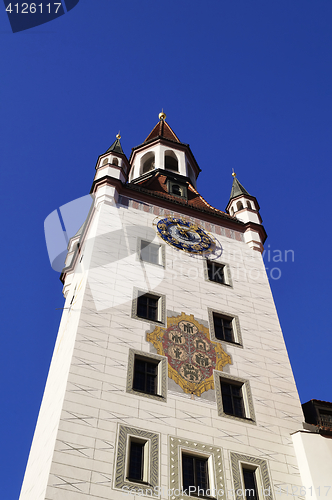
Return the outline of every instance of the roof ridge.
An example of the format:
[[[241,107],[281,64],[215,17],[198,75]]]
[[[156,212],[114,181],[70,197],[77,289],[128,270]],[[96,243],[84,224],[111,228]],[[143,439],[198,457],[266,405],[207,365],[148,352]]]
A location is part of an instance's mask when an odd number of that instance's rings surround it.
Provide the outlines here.
[[[160,137],[167,139],[174,140],[179,143],[181,142],[175,133],[165,120],[161,119],[155,126],[147,137],[144,142],[145,143],[155,138]]]

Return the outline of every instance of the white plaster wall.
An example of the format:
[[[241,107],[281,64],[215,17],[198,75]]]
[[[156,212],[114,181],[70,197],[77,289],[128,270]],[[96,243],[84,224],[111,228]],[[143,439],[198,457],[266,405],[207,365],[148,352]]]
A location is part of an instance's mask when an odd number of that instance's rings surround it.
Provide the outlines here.
[[[322,497],[331,500],[332,498],[332,439],[321,435],[304,431],[299,431],[292,435],[300,472],[304,487],[305,487],[306,497],[310,497],[314,500],[318,500]]]
[[[47,452],[47,467],[41,471],[43,488],[39,488],[38,495],[22,496],[21,500],[41,500],[50,461],[51,451],[56,434],[55,448],[45,498],[49,500],[120,499],[123,493],[112,489],[118,423],[160,433],[161,445],[160,483],[166,490],[169,486],[169,463],[168,434],[184,439],[199,440],[222,448],[225,474],[225,487],[230,491],[233,487],[229,455],[231,451],[267,460],[273,486],[301,487],[302,483],[290,434],[301,427],[303,416],[293,376],[261,255],[244,243],[215,233],[223,248],[221,261],[230,264],[233,288],[206,281],[204,275],[204,262],[166,245],[166,270],[137,259],[135,243],[137,237],[153,238],[163,244],[155,234],[153,226],[157,208],[137,203],[132,207],[114,206],[102,201],[111,199],[111,192],[101,191],[104,197],[99,198],[98,212],[90,229],[90,240],[85,244],[82,264],[85,278],[80,298],[81,312],[77,321],[67,324],[65,315],[61,332],[61,350],[53,356],[60,360],[50,369],[54,374],[46,389],[44,406],[53,408],[54,417],[48,418],[51,410],[43,410],[43,421],[36,435],[33,456],[40,454],[37,465],[30,471],[25,490],[30,489],[44,461],[44,434],[53,434]],[[250,380],[256,418],[256,425],[234,419],[218,417],[216,403],[182,393],[168,392],[166,404],[125,392],[129,348],[151,353],[151,344],[146,341],[146,332],[151,326],[149,322],[131,318],[133,287],[166,295],[166,310],[194,315],[197,320],[208,321],[208,307],[239,316],[244,348],[229,344],[224,346],[234,362],[227,369],[227,373]],[[284,488],[274,499],[290,500]]]
[[[121,169],[117,166],[113,166],[109,164],[99,168],[96,172],[95,179],[98,179],[103,177],[106,175],[122,181],[123,182],[125,182],[125,177]]]
[[[249,201],[253,210],[257,210],[256,204],[253,200],[249,200],[244,196],[241,197],[233,201],[230,207],[230,213],[232,213],[231,210],[232,207],[234,211],[234,215],[240,220],[244,222],[250,222],[261,223],[259,218],[258,213],[255,213],[249,210],[245,210],[241,209],[241,211],[238,211],[237,206],[237,202],[242,202],[244,209],[248,208],[247,205],[247,201]]]
[[[81,305],[83,298],[84,278],[77,275],[75,281],[78,286],[76,299],[71,308],[67,309],[72,296],[67,299],[56,342],[41,406],[30,452],[28,462],[19,500],[44,500],[58,428],[67,382],[81,309]]]

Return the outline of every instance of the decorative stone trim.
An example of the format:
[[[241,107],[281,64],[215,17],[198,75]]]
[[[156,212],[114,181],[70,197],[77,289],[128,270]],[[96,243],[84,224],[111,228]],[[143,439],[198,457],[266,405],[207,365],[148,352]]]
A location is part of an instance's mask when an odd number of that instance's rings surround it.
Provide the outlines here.
[[[168,401],[167,400],[167,357],[159,355],[136,350],[130,348],[129,350],[126,391],[128,393],[164,402]],[[158,361],[158,393],[157,395],[140,392],[133,389],[134,368],[135,356],[149,360],[150,359]]]
[[[235,495],[236,500],[245,500],[244,491],[244,485],[242,479],[242,465],[248,465],[254,469],[258,469],[258,482],[257,486],[259,495],[259,498],[263,498],[265,500],[273,500],[271,483],[270,481],[267,462],[264,460],[249,456],[231,452],[230,455]]]
[[[166,296],[164,295],[156,294],[155,292],[151,292],[147,290],[142,290],[135,287],[133,289],[132,313],[132,318],[148,323],[154,324],[160,326],[165,326],[166,318]],[[154,321],[149,319],[139,317],[137,314],[137,302],[139,295],[147,294],[152,296],[158,298],[158,321]]]
[[[250,385],[249,381],[244,379],[227,374],[223,372],[214,371],[215,381],[215,389],[217,401],[217,407],[219,416],[256,425],[254,408]],[[245,408],[246,414],[246,418],[244,418],[226,414],[223,409],[221,388],[219,382],[224,380],[226,382],[230,382],[234,381],[243,384],[243,397]]]
[[[116,460],[114,474],[114,488],[122,490],[124,495],[130,491],[153,496],[153,488],[158,487],[159,485],[159,434],[154,433],[144,430],[132,427],[119,425],[118,430],[118,436]],[[136,483],[127,479],[127,475],[129,442],[131,437],[137,438],[148,441],[148,477],[147,484],[138,482]]]
[[[169,440],[170,459],[169,462],[169,487],[171,491],[170,500],[176,500],[174,499],[184,500],[189,497],[181,494],[183,489],[182,474],[182,453],[184,452],[189,454],[207,458],[208,462],[209,480],[209,485],[212,493],[211,498],[222,500],[226,498],[225,493],[225,484],[226,480],[223,469],[222,456],[222,448],[198,442],[171,436],[170,435]]]
[[[164,216],[173,217],[183,217],[183,214],[179,214],[179,212],[161,208],[161,207],[154,205],[146,204],[146,203],[137,201],[120,194],[118,202],[122,206],[134,208],[142,211],[149,212],[155,215],[160,217]],[[244,242],[243,233],[235,230],[231,230],[222,226],[216,225],[194,217],[190,217],[186,216],[187,219],[192,221],[199,225],[204,229],[215,234],[228,237],[229,238],[237,241]]]
[[[227,344],[239,347],[243,347],[243,344],[241,332],[239,319],[237,315],[232,314],[222,311],[208,308],[208,312],[209,322],[210,328],[211,340],[218,342],[223,342]],[[235,342],[230,342],[223,340],[217,339],[215,333],[214,323],[213,318],[213,313],[215,313],[232,319],[232,325]]]
[[[151,241],[146,240],[148,239],[138,237],[137,240],[137,250],[136,254],[139,261],[151,265],[165,268],[166,264],[166,256],[165,245],[161,245],[160,243],[155,243]],[[151,244],[158,246],[159,246],[160,258],[160,263],[157,264],[141,259],[141,241]]]
[[[204,259],[203,266],[204,264],[204,275],[205,281],[208,281],[209,283],[213,283],[219,286],[224,286],[228,287],[233,288],[232,278],[231,275],[230,268],[229,264],[215,260],[211,260],[210,262],[216,263],[216,264],[224,266],[223,269],[225,279],[226,283],[220,283],[209,279],[207,261],[208,263],[209,259]]]

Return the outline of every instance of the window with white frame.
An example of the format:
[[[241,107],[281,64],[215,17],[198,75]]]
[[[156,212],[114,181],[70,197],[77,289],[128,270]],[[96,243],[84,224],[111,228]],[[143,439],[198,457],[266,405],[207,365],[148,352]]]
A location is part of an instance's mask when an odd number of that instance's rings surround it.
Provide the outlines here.
[[[133,394],[159,400],[160,401],[166,401],[167,391],[167,357],[145,352],[129,349],[129,353],[127,377],[127,392]]]
[[[160,439],[158,434],[142,429],[129,426],[119,425],[118,433],[116,459],[114,479],[114,488],[122,490],[122,492],[128,491],[142,493],[148,496],[152,496],[154,488],[158,487],[159,483],[159,443]]]
[[[158,295],[154,293],[145,292],[134,287],[134,294],[132,306],[132,316],[133,318],[149,322],[160,324],[160,323],[165,324],[165,309],[166,299],[164,295]]]
[[[219,311],[208,308],[209,321],[210,325],[211,339],[234,344],[238,347],[242,347],[242,338],[239,319],[237,315],[229,314],[223,311]]]
[[[178,498],[185,498],[185,496],[208,498],[218,498],[218,500],[225,500],[225,479],[222,460],[222,452],[221,448],[197,441],[193,441],[185,438],[169,436],[169,443],[170,451],[169,474],[172,479],[171,484],[175,495],[181,494]]]
[[[129,439],[128,449],[127,466],[127,480],[134,482],[143,482],[148,485],[148,441],[140,439],[135,436],[130,436]]]
[[[213,261],[214,260],[205,259],[205,279],[208,281],[227,286],[232,286],[232,282],[231,277],[229,265],[225,263]]]
[[[194,455],[184,452],[182,454],[182,477],[183,491],[187,493],[190,496],[204,497],[209,496],[210,489],[209,480],[208,458],[206,457]]]
[[[242,464],[242,471],[244,491],[246,500],[259,500],[257,482],[257,468],[254,468],[250,465]]]
[[[267,461],[262,459],[246,455],[230,452],[232,474],[234,483],[235,500],[273,500],[271,484]]]
[[[149,242],[150,241],[141,240],[140,243],[140,259],[145,262],[147,262],[153,264],[160,265],[162,260],[161,257],[161,245]]]
[[[215,371],[214,373],[215,377],[215,387],[218,411],[219,416],[245,420],[250,423],[255,423],[255,417],[253,403],[249,381],[244,379]]]

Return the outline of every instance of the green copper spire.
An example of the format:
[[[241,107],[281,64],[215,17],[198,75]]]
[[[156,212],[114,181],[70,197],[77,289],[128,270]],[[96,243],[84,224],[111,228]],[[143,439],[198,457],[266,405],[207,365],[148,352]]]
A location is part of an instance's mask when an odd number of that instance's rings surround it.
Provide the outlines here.
[[[124,154],[120,141],[121,138],[120,133],[116,135],[116,139],[114,142],[106,152],[112,152],[112,151],[116,153]]]
[[[250,195],[237,179],[236,176],[235,172],[232,173],[233,179],[232,189],[231,192],[230,199],[229,201],[236,197],[240,195],[246,195],[250,196]]]

